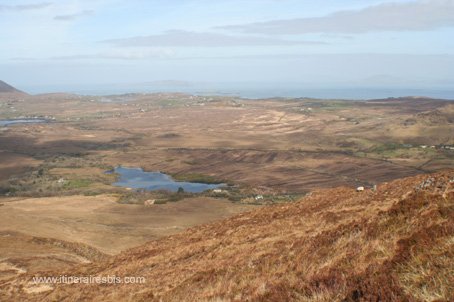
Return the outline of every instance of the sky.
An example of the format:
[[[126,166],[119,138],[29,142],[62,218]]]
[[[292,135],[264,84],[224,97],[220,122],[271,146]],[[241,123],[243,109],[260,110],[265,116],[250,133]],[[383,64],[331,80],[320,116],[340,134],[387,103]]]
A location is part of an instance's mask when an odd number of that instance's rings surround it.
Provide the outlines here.
[[[188,83],[263,83],[267,85],[285,85],[289,83],[308,88],[376,87],[404,87],[450,89],[454,88],[454,0],[183,0],[125,0],[0,0],[0,79],[23,89],[40,89],[36,87],[76,87],[117,84],[128,85],[163,82],[181,85]]]

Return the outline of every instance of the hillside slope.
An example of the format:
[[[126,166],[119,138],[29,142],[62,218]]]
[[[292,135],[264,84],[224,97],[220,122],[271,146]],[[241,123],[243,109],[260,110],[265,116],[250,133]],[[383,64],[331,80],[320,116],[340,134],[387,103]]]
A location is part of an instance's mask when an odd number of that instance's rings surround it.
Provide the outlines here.
[[[4,82],[0,80],[0,93],[14,93],[25,94],[25,93]]]
[[[144,276],[147,284],[87,285],[36,285],[29,282],[32,276],[25,274],[19,279],[10,280],[0,284],[0,300],[17,301],[239,301],[452,301],[454,297],[454,170],[430,175],[422,175],[379,185],[377,191],[356,192],[348,187],[317,191],[297,203],[272,206],[241,214],[226,220],[193,228],[179,234],[155,241],[100,262],[64,272],[42,272],[36,276],[66,275],[87,276]]]

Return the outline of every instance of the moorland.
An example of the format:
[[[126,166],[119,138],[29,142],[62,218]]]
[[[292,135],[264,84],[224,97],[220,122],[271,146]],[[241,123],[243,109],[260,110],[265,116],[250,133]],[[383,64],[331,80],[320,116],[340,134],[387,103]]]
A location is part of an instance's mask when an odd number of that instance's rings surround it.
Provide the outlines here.
[[[112,256],[151,241],[155,241],[173,234],[180,234],[189,228],[188,233],[202,236],[197,226],[214,223],[233,216],[234,230],[243,215],[280,215],[292,207],[306,207],[313,193],[323,189],[335,196],[346,193],[345,200],[350,200],[355,188],[363,185],[368,191],[377,190],[387,203],[377,203],[374,209],[360,209],[367,201],[362,199],[346,206],[339,199],[340,209],[321,213],[313,209],[314,215],[332,215],[325,220],[335,222],[334,233],[339,226],[337,218],[351,221],[353,211],[368,213],[380,221],[376,211],[392,207],[393,198],[405,200],[400,189],[379,190],[398,178],[413,177],[412,182],[421,181],[425,174],[454,168],[454,102],[420,97],[411,97],[370,100],[335,100],[274,98],[254,100],[228,96],[199,96],[176,93],[134,94],[103,96],[86,96],[62,93],[31,95],[10,89],[0,94],[0,120],[38,119],[46,122],[9,124],[0,128],[0,281],[4,285],[21,276],[51,269],[66,269],[82,264],[109,262]],[[198,193],[135,190],[113,186],[118,175],[106,172],[119,166],[139,167],[146,171],[162,171],[181,181],[229,184],[224,190]],[[219,285],[213,284],[212,292],[206,292],[206,298],[232,294],[219,291]],[[328,287],[319,287],[320,294],[333,299],[333,290]],[[270,293],[281,295],[287,291],[274,284]],[[393,256],[390,245],[382,248],[384,258]],[[346,293],[353,295],[351,283],[341,283]],[[310,290],[315,296],[316,290],[312,283],[298,291]],[[257,291],[263,286],[263,296],[267,293],[267,286],[257,281]],[[324,199],[315,200],[321,205],[327,201],[327,192]],[[325,277],[317,275],[318,280],[323,284]],[[306,232],[313,232],[314,221]],[[285,224],[293,221],[285,215]],[[333,276],[333,271],[326,271],[327,276]],[[348,236],[344,244],[351,244]],[[202,274],[197,282],[205,280]],[[178,293],[171,297],[177,301]]]

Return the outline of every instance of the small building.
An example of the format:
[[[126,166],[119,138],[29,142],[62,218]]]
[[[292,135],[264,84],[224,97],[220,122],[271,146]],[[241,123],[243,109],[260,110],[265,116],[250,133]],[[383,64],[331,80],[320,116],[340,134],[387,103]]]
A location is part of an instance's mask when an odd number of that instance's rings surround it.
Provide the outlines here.
[[[150,206],[155,204],[155,200],[153,199],[149,199],[151,200],[147,200],[144,202],[144,206]]]

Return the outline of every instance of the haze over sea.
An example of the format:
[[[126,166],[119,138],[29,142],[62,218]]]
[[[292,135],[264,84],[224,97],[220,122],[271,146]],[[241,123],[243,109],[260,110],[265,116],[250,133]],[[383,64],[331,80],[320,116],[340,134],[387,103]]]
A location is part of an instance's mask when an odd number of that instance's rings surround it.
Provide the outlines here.
[[[98,85],[70,86],[55,86],[23,87],[28,92],[34,94],[54,92],[62,92],[73,93],[83,95],[108,95],[132,93],[162,93],[178,92],[196,95],[218,95],[231,96],[254,99],[263,98],[281,97],[288,98],[298,98],[303,97],[325,99],[350,99],[354,100],[412,96],[421,96],[440,99],[454,100],[454,89],[406,88],[395,88],[377,87],[369,88],[365,87],[337,88],[306,88],[303,86],[279,84],[274,85],[270,84],[264,84],[260,85],[256,84],[233,83],[223,84],[208,84],[203,84],[174,85],[124,84]]]
[[[22,0],[12,1],[0,0],[0,39],[4,42],[0,54],[0,79],[17,88],[31,93],[64,92],[96,95],[151,92],[183,92],[192,94],[241,96],[246,98],[297,97],[364,99],[409,96],[423,96],[454,100],[454,0],[279,0],[253,0],[117,1],[111,0],[93,1],[81,0],[59,1]]]

